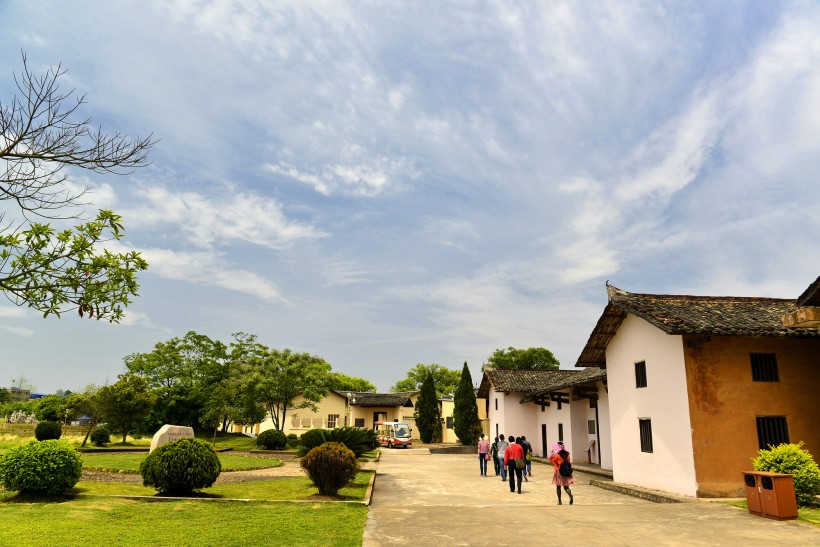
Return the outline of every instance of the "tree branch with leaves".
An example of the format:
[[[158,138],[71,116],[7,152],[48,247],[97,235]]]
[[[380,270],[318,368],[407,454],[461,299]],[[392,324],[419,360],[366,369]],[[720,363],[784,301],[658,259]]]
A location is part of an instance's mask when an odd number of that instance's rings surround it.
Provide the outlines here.
[[[73,190],[68,167],[100,173],[124,175],[149,164],[148,153],[155,143],[153,136],[131,139],[120,133],[109,134],[93,126],[90,118],[76,118],[86,96],[61,90],[59,83],[66,71],[59,65],[38,76],[31,70],[23,53],[23,72],[14,76],[18,93],[8,102],[0,102],[0,201],[13,201],[25,220],[13,220],[0,213],[0,290],[14,305],[31,307],[48,316],[75,309],[79,315],[117,322],[122,319],[124,309],[138,293],[137,272],[147,269],[147,262],[136,252],[113,253],[106,245],[122,238],[124,231],[121,217],[110,210],[101,210],[94,219],[68,229],[59,230],[44,222],[31,222],[36,216],[47,220],[81,218],[87,188]]]

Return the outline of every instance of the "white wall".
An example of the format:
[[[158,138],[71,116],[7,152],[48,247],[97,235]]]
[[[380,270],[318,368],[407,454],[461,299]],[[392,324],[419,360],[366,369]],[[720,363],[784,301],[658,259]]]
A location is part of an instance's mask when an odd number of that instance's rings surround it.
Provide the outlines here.
[[[612,437],[612,467],[615,481],[695,497],[697,489],[695,475],[682,336],[671,336],[629,313],[608,346],[606,352],[610,418]],[[641,452],[639,419],[651,419],[653,441],[653,453]],[[647,388],[635,388],[635,362],[646,361]]]
[[[534,452],[537,446],[533,440],[538,441],[540,433],[537,412],[541,408],[533,404],[520,404],[520,400],[526,395],[519,392],[506,393],[491,391],[489,397],[490,402],[489,421],[491,439],[496,436],[496,428],[499,433],[505,435],[506,440],[511,433],[516,438],[523,434],[533,446]],[[498,398],[498,411],[495,410],[495,402]]]
[[[569,452],[573,453],[572,438],[571,404],[562,404],[560,409],[558,409],[558,403],[554,401],[546,407],[544,412],[540,412],[540,406],[538,407],[539,413],[539,422],[537,439],[538,447],[533,444],[535,454],[542,456],[548,456],[552,445],[559,440],[558,429],[558,424],[563,424],[563,441],[566,448]],[[540,424],[547,424],[547,454],[541,454],[542,449],[541,440]]]
[[[609,395],[606,386],[599,382],[598,397],[598,423],[600,443],[600,456],[601,460],[600,464],[602,469],[613,469],[612,456],[612,438],[609,402]]]

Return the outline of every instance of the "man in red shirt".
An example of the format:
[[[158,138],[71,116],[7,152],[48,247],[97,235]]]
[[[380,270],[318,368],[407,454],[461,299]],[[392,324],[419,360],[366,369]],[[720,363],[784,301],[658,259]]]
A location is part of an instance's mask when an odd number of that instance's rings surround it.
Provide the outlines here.
[[[510,493],[515,492],[515,482],[517,479],[517,491],[521,495],[521,489],[523,465],[519,468],[516,464],[517,459],[524,463],[524,455],[522,446],[516,443],[514,437],[510,435],[509,439],[510,445],[505,449],[504,456],[504,464],[508,471],[510,487]]]

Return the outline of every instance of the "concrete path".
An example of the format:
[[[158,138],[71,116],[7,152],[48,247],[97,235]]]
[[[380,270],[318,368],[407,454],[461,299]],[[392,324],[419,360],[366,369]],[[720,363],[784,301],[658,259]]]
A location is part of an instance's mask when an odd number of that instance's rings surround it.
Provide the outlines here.
[[[698,501],[676,504],[657,504],[590,486],[587,477],[579,475],[573,489],[575,504],[557,506],[551,466],[535,465],[529,482],[523,483],[522,494],[510,493],[508,485],[492,475],[494,470],[489,466],[490,477],[479,476],[477,457],[470,455],[432,455],[426,450],[382,450],[363,542],[364,546],[395,545],[586,545],[748,545],[766,543],[785,545],[820,545],[820,528],[792,521],[779,522],[754,516],[747,511],[717,503]]]

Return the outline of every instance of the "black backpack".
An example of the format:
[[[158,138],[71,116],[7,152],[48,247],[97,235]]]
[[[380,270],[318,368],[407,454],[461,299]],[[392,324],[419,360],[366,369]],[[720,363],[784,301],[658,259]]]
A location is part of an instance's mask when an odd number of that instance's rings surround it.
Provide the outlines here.
[[[568,458],[569,454],[565,451],[560,451],[565,453],[563,454],[559,453],[563,459],[562,463],[560,465],[558,470],[560,475],[566,477],[571,477],[573,473],[572,466]]]

